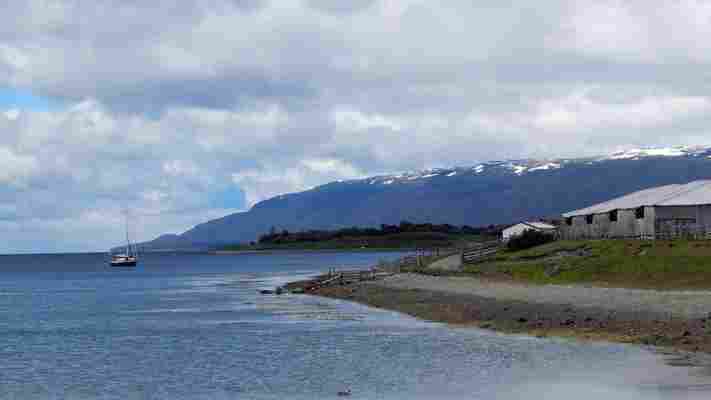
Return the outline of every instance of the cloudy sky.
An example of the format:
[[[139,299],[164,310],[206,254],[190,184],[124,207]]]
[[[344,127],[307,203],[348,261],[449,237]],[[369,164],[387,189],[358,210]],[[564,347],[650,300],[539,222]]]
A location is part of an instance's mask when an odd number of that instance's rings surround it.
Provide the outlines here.
[[[165,232],[181,232],[199,222],[246,208],[265,198],[331,181],[379,173],[444,166],[467,165],[491,159],[593,155],[641,145],[710,144],[707,128],[711,119],[711,1],[561,1],[415,0],[155,0],[1,1],[0,26],[0,252],[104,250],[122,239],[124,209],[132,210],[135,237],[144,240]]]

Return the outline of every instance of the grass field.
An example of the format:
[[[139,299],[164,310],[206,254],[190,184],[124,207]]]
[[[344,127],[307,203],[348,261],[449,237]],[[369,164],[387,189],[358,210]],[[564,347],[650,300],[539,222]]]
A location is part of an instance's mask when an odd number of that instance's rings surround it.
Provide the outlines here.
[[[623,287],[666,289],[711,289],[711,241],[667,241],[599,240],[597,241],[561,241],[518,252],[503,252],[492,260],[479,264],[464,266],[465,273],[543,284],[550,283],[564,284],[568,283]]]

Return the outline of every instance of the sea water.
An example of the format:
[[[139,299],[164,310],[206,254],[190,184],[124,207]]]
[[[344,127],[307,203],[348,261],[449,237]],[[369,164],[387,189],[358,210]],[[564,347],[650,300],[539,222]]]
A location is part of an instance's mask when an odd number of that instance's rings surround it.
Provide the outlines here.
[[[602,399],[707,399],[711,393],[707,369],[669,366],[662,355],[641,347],[501,335],[475,329],[451,327],[346,302],[303,295],[264,296],[257,292],[333,268],[367,267],[379,260],[398,257],[396,253],[341,253],[283,252],[267,254],[218,255],[200,254],[147,254],[135,269],[109,268],[107,258],[102,254],[0,256],[0,399],[337,399],[337,392],[351,389],[353,399]]]

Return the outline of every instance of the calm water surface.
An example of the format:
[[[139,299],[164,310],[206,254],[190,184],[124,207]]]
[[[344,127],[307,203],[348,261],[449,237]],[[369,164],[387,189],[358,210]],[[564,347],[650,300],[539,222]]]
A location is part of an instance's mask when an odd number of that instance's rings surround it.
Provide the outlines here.
[[[452,328],[354,304],[300,295],[258,296],[257,289],[268,288],[336,266],[369,266],[379,259],[398,257],[392,253],[284,253],[265,255],[146,255],[137,269],[108,269],[104,255],[0,256],[0,399],[335,399],[337,391],[351,387],[354,399],[601,399],[708,399],[711,392],[706,369],[668,366],[658,354],[633,346],[581,343],[492,334],[474,329]]]

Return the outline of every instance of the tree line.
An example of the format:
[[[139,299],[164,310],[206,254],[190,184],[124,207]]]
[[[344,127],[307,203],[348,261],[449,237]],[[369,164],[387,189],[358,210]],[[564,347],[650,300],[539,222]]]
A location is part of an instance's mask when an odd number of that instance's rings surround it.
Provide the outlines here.
[[[429,234],[434,233],[448,235],[495,235],[501,231],[501,226],[490,225],[485,227],[474,227],[467,225],[458,226],[447,224],[439,224],[425,223],[419,224],[403,221],[398,225],[381,224],[379,228],[373,227],[351,227],[334,230],[311,230],[292,232],[285,230],[278,231],[276,227],[271,228],[269,233],[261,235],[257,241],[261,244],[273,244],[293,242],[317,242],[344,239],[357,237],[361,238],[378,237],[401,234],[410,234],[414,240],[419,234]]]

